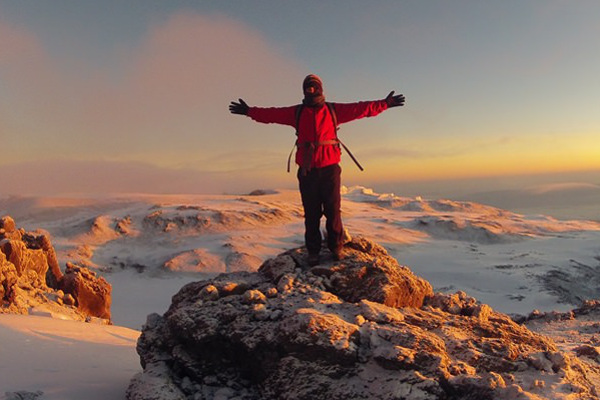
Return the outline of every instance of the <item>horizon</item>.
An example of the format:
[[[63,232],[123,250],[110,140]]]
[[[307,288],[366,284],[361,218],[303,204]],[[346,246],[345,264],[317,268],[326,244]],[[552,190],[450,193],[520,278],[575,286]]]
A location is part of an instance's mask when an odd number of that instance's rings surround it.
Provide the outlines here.
[[[219,176],[228,178],[215,184],[214,180],[219,174],[198,173],[192,170],[172,170],[156,168],[145,164],[57,162],[45,165],[32,163],[27,167],[4,167],[0,179],[0,200],[19,198],[93,198],[137,196],[185,196],[224,195],[235,196],[246,195],[256,190],[297,190],[295,174],[280,173],[281,179],[261,180],[248,179],[242,184],[233,184],[231,180],[236,178],[237,174]],[[561,219],[584,219],[600,221],[600,170],[508,176],[496,176],[420,181],[385,181],[371,184],[360,179],[346,179],[342,184],[346,187],[365,187],[379,194],[392,194],[402,197],[474,202],[524,214],[542,214]],[[55,181],[52,177],[70,173],[66,170],[74,165],[76,169],[86,172],[76,179],[70,178],[67,184]],[[171,183],[160,185],[152,184],[156,179]],[[32,176],[24,181],[20,171]],[[346,162],[347,169],[355,168],[350,162]],[[6,188],[16,189],[9,193]],[[71,190],[73,185],[80,190]]]
[[[384,98],[392,89],[407,96],[406,106],[342,126],[340,135],[367,170],[360,174],[344,154],[342,185],[360,185],[381,190],[460,195],[459,186],[472,193],[521,190],[541,184],[600,184],[600,117],[596,109],[600,101],[600,84],[596,77],[600,62],[600,45],[595,38],[599,35],[600,2],[583,1],[572,4],[556,1],[507,2],[484,4],[463,0],[456,2],[371,2],[367,9],[362,2],[322,2],[282,3],[268,0],[260,3],[175,1],[152,4],[144,1],[95,3],[63,0],[47,3],[0,2],[0,143],[4,151],[0,164],[0,195],[121,192],[174,193],[188,192],[221,193],[267,188],[296,188],[295,174],[285,174],[285,160],[294,141],[293,128],[258,124],[247,118],[229,115],[227,104],[241,97],[253,106],[295,105],[301,98],[301,81],[310,72],[322,76],[328,101],[346,102]]]

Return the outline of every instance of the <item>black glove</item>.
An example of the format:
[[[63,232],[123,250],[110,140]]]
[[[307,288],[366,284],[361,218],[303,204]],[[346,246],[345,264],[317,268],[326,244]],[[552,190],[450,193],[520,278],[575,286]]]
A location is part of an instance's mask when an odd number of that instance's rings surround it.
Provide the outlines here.
[[[232,101],[229,106],[229,109],[232,114],[248,115],[249,107],[242,99],[239,99],[239,103]]]
[[[390,107],[403,106],[405,101],[405,96],[401,94],[399,95],[394,95],[394,91],[391,91],[385,99],[386,102],[389,108]]]

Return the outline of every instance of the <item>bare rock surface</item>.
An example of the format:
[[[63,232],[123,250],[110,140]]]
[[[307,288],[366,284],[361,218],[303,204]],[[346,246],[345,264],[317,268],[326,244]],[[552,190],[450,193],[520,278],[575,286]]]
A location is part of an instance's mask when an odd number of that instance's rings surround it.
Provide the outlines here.
[[[111,316],[110,308],[111,304],[111,286],[104,278],[97,275],[94,271],[67,262],[67,266],[64,277],[60,282],[60,286],[63,292],[70,294],[74,297],[78,310],[90,316],[110,320]]]
[[[345,246],[345,259],[336,263],[324,255],[321,265],[309,268],[304,248],[293,249],[265,262],[257,273],[237,272],[186,285],[173,298],[171,306],[164,315],[150,314],[137,346],[144,372],[133,377],[127,393],[128,400],[155,399],[422,399],[598,399],[597,381],[587,375],[588,365],[567,349],[562,349],[550,339],[531,330],[461,292],[450,295],[433,293],[430,285],[388,255],[382,247],[359,236]],[[578,351],[586,357],[598,357],[591,343],[590,347]]]
[[[0,313],[32,314],[79,320],[96,320],[103,323],[110,323],[111,285],[94,272],[83,267],[68,264],[64,275],[59,266],[55,250],[46,234],[38,232],[26,232],[22,229],[18,229],[12,217],[4,216],[0,220]]]

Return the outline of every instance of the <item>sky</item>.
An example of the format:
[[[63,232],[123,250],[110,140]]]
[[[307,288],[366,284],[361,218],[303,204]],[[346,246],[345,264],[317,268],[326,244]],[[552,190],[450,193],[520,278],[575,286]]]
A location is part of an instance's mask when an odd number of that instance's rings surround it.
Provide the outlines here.
[[[296,187],[295,175],[286,173],[286,160],[294,142],[294,130],[285,126],[259,124],[246,117],[229,114],[228,103],[241,97],[252,106],[284,106],[296,104],[302,99],[301,82],[309,72],[322,76],[327,101],[342,102],[382,99],[392,90],[406,95],[406,106],[341,126],[339,135],[366,169],[360,173],[347,156],[343,156],[344,184],[386,187],[442,183],[451,188],[454,182],[475,181],[509,188],[523,176],[543,177],[544,182],[600,184],[600,77],[600,1],[522,0],[488,1],[464,0],[330,1],[249,1],[55,0],[51,2],[0,0],[0,194],[137,192],[178,193],[240,192],[256,188]]]

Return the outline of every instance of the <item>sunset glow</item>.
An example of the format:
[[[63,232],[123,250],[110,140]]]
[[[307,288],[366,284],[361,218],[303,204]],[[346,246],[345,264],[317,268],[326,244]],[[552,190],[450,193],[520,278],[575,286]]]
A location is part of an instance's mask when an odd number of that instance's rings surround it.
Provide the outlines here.
[[[4,195],[21,191],[32,193],[45,181],[71,179],[56,186],[75,193],[95,186],[99,191],[121,191],[126,189],[107,180],[101,170],[118,168],[133,176],[137,168],[162,172],[139,176],[154,183],[135,190],[189,192],[238,191],[254,185],[273,187],[296,186],[295,178],[285,173],[285,160],[294,140],[293,128],[252,124],[227,113],[227,102],[242,97],[255,106],[279,106],[297,104],[301,98],[301,80],[312,71],[322,76],[328,101],[345,102],[383,98],[391,90],[406,94],[406,107],[387,111],[380,117],[343,125],[340,135],[367,169],[360,175],[344,155],[345,177],[369,185],[373,182],[434,180],[596,170],[600,171],[600,83],[599,4],[592,2],[567,3],[542,1],[477,4],[470,2],[372,2],[369,9],[316,2],[285,4],[269,1],[242,7],[230,2],[201,2],[191,5],[173,1],[150,7],[146,2],[88,4],[71,7],[69,0],[39,4],[0,0],[0,137],[3,153],[0,165],[6,170],[41,171],[15,185],[15,177],[1,177]],[[78,164],[91,176],[78,176],[78,169],[61,176],[43,176],[59,163],[62,171]],[[91,181],[89,187],[76,182]]]

